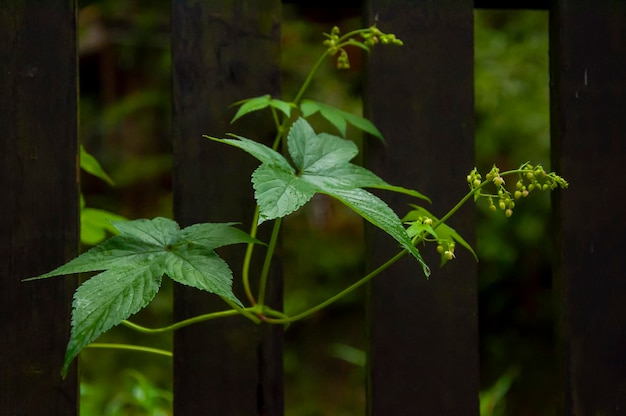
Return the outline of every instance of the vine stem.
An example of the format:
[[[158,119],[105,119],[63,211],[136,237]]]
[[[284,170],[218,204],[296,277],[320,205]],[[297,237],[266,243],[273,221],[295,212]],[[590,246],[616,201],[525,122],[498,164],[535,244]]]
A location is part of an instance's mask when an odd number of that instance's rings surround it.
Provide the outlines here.
[[[380,266],[353,284],[345,289],[317,305],[305,311],[293,316],[281,318],[265,318],[266,322],[274,324],[285,324],[292,323],[307,317],[331,304],[357,289],[381,273],[395,263],[401,258],[408,253],[405,248]],[[440,219],[433,224],[432,228],[435,229],[446,221],[460,209],[469,199],[491,181],[484,181],[478,186],[472,189],[460,199],[458,203],[453,207]],[[503,172],[499,175],[504,176],[518,173],[522,173],[523,169],[514,170]],[[425,238],[417,235],[413,242],[416,245]]]
[[[138,332],[149,334],[156,334],[170,332],[193,324],[219,318],[241,315],[241,311],[236,309],[231,309],[227,310],[221,311],[196,316],[164,327],[156,328],[149,328],[134,323],[124,319],[121,323],[125,326]],[[249,314],[257,313],[257,308],[255,307],[240,309]],[[260,320],[252,315],[259,323]]]
[[[136,345],[126,344],[104,343],[92,343],[88,344],[86,348],[103,349],[118,349],[136,351],[150,353],[164,356],[173,357],[173,353],[169,351],[155,348]]]
[[[266,289],[268,277],[272,259],[274,254],[278,239],[280,229],[282,222],[282,218],[279,218],[274,221],[274,224],[267,252],[263,264],[260,278],[258,299],[258,303],[260,306],[264,306],[265,299]]]
[[[250,267],[251,260],[254,249],[254,243],[248,243],[247,246],[242,267],[242,283],[247,297],[250,302],[253,306],[256,305],[256,301],[252,293],[250,285],[250,279],[249,275]],[[249,234],[252,238],[256,238],[258,227],[259,210],[259,206],[256,205],[252,221],[251,229]]]
[[[407,254],[407,250],[402,250],[377,268],[356,282],[340,292],[317,305],[305,311],[291,317],[279,318],[265,318],[266,322],[274,324],[285,324],[292,323],[307,317],[331,304],[365,284],[395,263],[405,255]]]
[[[298,105],[302,98],[302,97],[308,88],[315,74],[323,62],[330,53],[330,52],[327,48],[324,53],[320,56],[315,64],[310,71],[302,85],[296,95],[293,101],[293,104]]]

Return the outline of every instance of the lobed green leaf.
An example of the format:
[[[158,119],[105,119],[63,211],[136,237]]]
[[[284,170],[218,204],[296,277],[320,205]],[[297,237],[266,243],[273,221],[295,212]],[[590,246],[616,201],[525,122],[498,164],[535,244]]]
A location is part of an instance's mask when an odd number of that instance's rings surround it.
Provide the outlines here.
[[[151,301],[157,292],[164,274],[179,283],[216,294],[241,306],[241,302],[232,293],[232,272],[226,263],[215,253],[214,249],[226,245],[240,243],[254,243],[259,242],[245,233],[232,227],[233,223],[211,224],[197,224],[181,230],[176,222],[163,218],[113,223],[120,234],[109,239],[55,270],[27,280],[41,279],[54,276],[96,271],[104,271],[89,279],[78,288],[74,296],[72,319],[72,330],[63,370],[64,374],[72,359],[87,345],[104,332],[144,307]]]
[[[365,219],[386,232],[395,239],[421,263],[425,274],[429,276],[429,271],[398,216],[380,199],[361,188],[370,187],[403,193],[419,198],[428,199],[417,191],[390,185],[368,170],[348,162],[358,154],[358,149],[353,142],[325,133],[317,134],[304,118],[300,118],[292,125],[287,138],[288,151],[295,168],[281,155],[264,145],[242,137],[235,139],[211,139],[241,148],[254,156],[262,162],[252,175],[252,180],[259,209],[259,224],[267,220],[283,217],[292,213],[308,202],[316,192],[324,193],[336,198],[359,214]]]

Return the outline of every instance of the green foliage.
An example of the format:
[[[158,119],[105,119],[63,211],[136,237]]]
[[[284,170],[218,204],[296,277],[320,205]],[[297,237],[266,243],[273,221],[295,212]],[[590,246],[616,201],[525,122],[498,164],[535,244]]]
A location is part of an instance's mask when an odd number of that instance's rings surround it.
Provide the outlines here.
[[[475,168],[468,177],[469,189],[467,195],[439,219],[424,208],[414,205],[403,221],[383,200],[363,188],[371,188],[400,193],[416,198],[429,200],[417,191],[390,185],[370,171],[351,162],[358,154],[358,146],[346,139],[348,124],[383,141],[383,135],[370,121],[325,103],[303,98],[322,61],[332,56],[338,69],[351,68],[345,46],[356,46],[366,51],[378,44],[402,45],[393,34],[384,34],[374,26],[342,34],[335,26],[322,42],[327,48],[316,63],[291,102],[266,95],[247,99],[232,105],[239,106],[232,123],[253,112],[269,109],[276,126],[277,135],[271,147],[237,135],[224,139],[205,136],[214,141],[236,147],[256,157],[261,163],[251,176],[257,207],[249,235],[232,227],[233,223],[217,224],[197,224],[181,230],[175,222],[162,218],[107,224],[108,220],[117,218],[111,213],[82,207],[83,229],[90,234],[89,241],[96,242],[108,233],[119,234],[64,265],[35,279],[75,273],[102,271],[82,284],[76,292],[73,305],[72,330],[63,367],[64,374],[75,356],[103,333],[145,307],[159,291],[163,274],[180,283],[219,295],[230,305],[232,309],[200,316],[162,328],[151,329],[127,322],[126,326],[146,333],[163,332],[205,320],[241,314],[256,323],[287,324],[303,319],[351,293],[385,270],[408,252],[416,258],[427,276],[429,271],[416,246],[434,242],[441,255],[441,265],[454,258],[455,245],[460,244],[477,257],[470,245],[453,229],[445,223],[463,204],[472,199],[489,198],[491,208],[494,197],[508,217],[512,214],[515,200],[538,186],[527,174],[531,171],[541,178],[561,179],[527,164],[517,170],[502,173],[494,166],[485,183]],[[271,308],[264,304],[265,286],[282,219],[308,204],[316,193],[332,197],[390,235],[403,247],[395,256],[345,289],[331,293],[325,288],[326,299],[312,308],[302,301],[304,312],[289,314]],[[230,268],[214,251],[219,246],[248,242],[241,278],[250,306],[246,307],[232,292],[232,274]],[[272,237],[257,281],[258,295],[252,294],[249,269],[258,225],[273,221]],[[160,396],[135,375],[136,390],[144,393],[119,401],[118,411],[132,407],[149,409]],[[158,99],[158,94],[137,97],[108,114],[115,120]],[[344,137],[315,132],[305,119],[318,114],[327,121]],[[112,184],[102,167],[81,148],[81,161],[91,173]],[[342,346],[334,349],[333,354],[356,364],[362,364],[364,358],[360,351]],[[505,189],[502,177],[521,174],[522,185],[514,193]],[[488,194],[483,187],[491,182],[496,186],[496,193]]]
[[[117,222],[126,221],[127,219],[121,216],[102,209],[89,208],[85,206],[84,197],[80,194],[80,217],[81,231],[80,238],[82,243],[90,246],[95,245],[107,238],[107,233],[113,235],[117,234],[117,229],[113,226],[113,222]]]
[[[81,192],[80,199],[80,238],[82,243],[88,245],[94,245],[102,241],[107,237],[107,233],[116,234],[116,230],[111,223],[114,221],[126,221],[124,217],[105,210],[86,207],[84,198]],[[80,166],[85,172],[89,173],[113,186],[115,183],[105,171],[95,157],[86,151],[83,145],[81,145],[79,156]]]
[[[233,106],[240,106],[237,112],[231,121],[232,123],[241,117],[252,112],[261,110],[269,107],[273,109],[277,109],[290,118],[292,108],[290,104],[284,101],[278,99],[274,99],[268,94],[262,96],[243,100],[233,104]]]
[[[312,115],[318,112],[335,127],[336,127],[343,137],[346,137],[347,131],[347,124],[350,124],[367,133],[378,138],[382,141],[384,141],[382,134],[375,126],[373,123],[366,119],[344,111],[340,110],[335,107],[312,100],[303,100],[300,106],[303,117],[307,118]]]
[[[137,371],[127,369],[122,373],[121,390],[110,399],[105,399],[98,396],[102,393],[97,387],[85,382],[81,382],[80,389],[80,416],[108,416],[131,415],[160,416],[167,416],[172,414],[173,400],[173,394],[155,385],[143,374]],[[95,405],[100,401],[106,401],[103,411]]]
[[[402,219],[409,225],[407,232],[411,238],[418,237],[422,240],[426,241],[429,235],[433,237],[437,244],[437,249],[441,256],[441,267],[448,261],[454,259],[454,253],[455,243],[459,243],[471,253],[478,262],[478,257],[472,248],[453,228],[442,222],[436,217],[424,208],[414,205],[410,205],[414,208]]]
[[[101,334],[146,306],[158,292],[163,274],[182,284],[213,293],[242,305],[232,292],[232,272],[226,263],[215,253],[214,249],[229,244],[257,242],[252,237],[228,224],[196,224],[181,230],[176,222],[163,218],[156,218],[152,220],[138,220],[113,224],[121,234],[114,237],[55,270],[28,280],[39,279],[62,275],[106,270],[83,283],[76,291],[73,303],[72,330],[62,371],[64,375],[70,363],[81,350]]]
[[[86,151],[83,145],[80,145],[80,153],[79,158],[80,162],[80,166],[84,171],[93,175],[105,181],[110,185],[114,185],[113,181],[101,166],[97,159],[92,155]]]
[[[327,194],[339,200],[373,224],[387,232],[422,263],[425,274],[429,274],[428,269],[397,216],[382,200],[361,188],[368,187],[390,190],[421,198],[426,198],[418,192],[390,185],[365,168],[349,163],[358,153],[355,143],[324,133],[316,134],[308,123],[302,118],[294,123],[289,133],[287,142],[290,155],[295,164],[295,168],[279,153],[264,145],[242,137],[235,139],[219,139],[208,137],[213,140],[239,147],[260,160],[262,164],[253,174],[252,180],[255,188],[255,196],[260,209],[259,223],[269,220],[280,218],[292,213],[311,199],[316,192]]]

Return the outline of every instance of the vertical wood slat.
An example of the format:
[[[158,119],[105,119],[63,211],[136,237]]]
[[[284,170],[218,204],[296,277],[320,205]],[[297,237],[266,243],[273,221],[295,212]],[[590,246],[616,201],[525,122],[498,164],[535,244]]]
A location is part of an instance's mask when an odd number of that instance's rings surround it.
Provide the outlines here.
[[[21,280],[53,269],[76,255],[78,244],[77,123],[77,78],[75,1],[49,0],[34,2],[11,0],[3,3],[0,13],[0,124],[3,133],[0,142],[0,188],[2,192],[0,216],[0,379],[3,387],[0,391],[1,414],[14,415],[77,415],[77,386],[75,365],[64,381],[59,375],[69,335],[71,300],[76,280],[60,278],[26,283]]]
[[[622,415],[626,409],[626,282],[624,274],[626,263],[620,244],[626,234],[626,222],[621,194],[626,188],[626,177],[623,171],[626,159],[626,2],[599,0],[592,4],[571,0],[555,1],[551,14],[551,60],[552,150],[553,167],[569,181],[570,188],[558,194],[555,200],[555,221],[558,228],[556,285],[559,289],[561,343],[564,384],[564,413],[570,415]]]
[[[372,52],[367,81],[366,111],[387,138],[387,146],[371,142],[365,155],[368,167],[391,183],[417,189],[431,197],[433,204],[427,208],[440,217],[467,192],[466,176],[474,164],[473,122],[473,2],[465,0],[440,0],[433,2],[370,0],[368,4],[370,22],[377,16],[381,30],[395,33],[405,44],[401,47],[376,47]],[[370,316],[369,387],[368,410],[370,415],[469,415],[478,413],[479,368],[478,357],[476,264],[471,255],[459,248],[456,259],[440,270],[438,255],[424,255],[432,270],[432,277],[427,281],[415,260],[406,258],[373,281],[370,287]],[[371,270],[399,249],[379,232],[370,228],[368,234],[368,258]],[[474,239],[473,206],[467,206],[448,222],[471,243]],[[407,212],[409,200],[393,195],[383,196],[397,212]],[[423,252],[435,254],[434,247],[428,246]]]
[[[255,139],[270,139],[271,125],[266,114],[248,116],[231,126],[229,122],[235,111],[227,106],[239,100],[268,93],[277,96],[280,90],[279,57],[281,7],[279,0],[193,1],[174,1],[172,14],[174,89],[174,210],[176,219],[184,226],[199,222],[220,222],[241,221],[243,229],[249,229],[254,206],[250,176],[257,163],[253,158],[237,149],[203,139],[202,133],[224,138],[225,133],[232,132]],[[175,357],[174,370],[175,414],[180,415],[250,415],[254,414],[281,415],[283,411],[282,382],[282,333],[280,327],[257,327],[244,318],[234,317],[193,326],[176,332],[174,340]],[[178,286],[175,291],[175,319],[179,320],[228,307],[216,296]],[[234,270],[235,293],[243,302],[246,298],[239,284],[244,246],[226,247],[220,253]],[[281,285],[274,281],[267,297],[276,308],[282,300]]]

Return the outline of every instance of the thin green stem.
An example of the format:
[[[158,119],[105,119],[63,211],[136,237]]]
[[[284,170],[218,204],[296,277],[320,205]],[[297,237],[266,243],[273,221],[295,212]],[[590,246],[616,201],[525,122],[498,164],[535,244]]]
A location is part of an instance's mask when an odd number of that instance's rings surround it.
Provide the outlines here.
[[[249,276],[250,266],[255,244],[253,243],[248,243],[246,250],[242,267],[242,283],[247,297],[250,302],[253,306],[256,305],[256,301],[252,292],[250,285],[250,278]],[[257,205],[254,212],[250,233],[249,233],[252,238],[255,238],[257,234],[259,213],[260,211],[259,206]]]
[[[298,106],[304,94],[308,88],[315,74],[327,56],[329,56],[330,51],[327,49],[318,59],[314,66],[312,68],[296,95],[293,102],[296,106]]]
[[[197,323],[219,318],[241,315],[241,312],[235,309],[228,310],[200,315],[160,328],[149,328],[134,323],[124,319],[121,323],[125,326],[136,331],[147,334],[156,334],[170,332]],[[257,312],[256,307],[242,309],[247,313],[250,314]]]
[[[366,33],[370,31],[370,28],[360,28],[362,29],[357,29],[349,32],[339,37],[340,44],[346,40],[348,40],[353,37],[357,35],[361,35],[362,33]],[[342,44],[337,47],[345,46],[345,44]]]
[[[473,188],[451,209],[440,219],[433,224],[433,229],[446,221],[453,215],[471,198],[480,190],[490,183],[492,181],[483,181],[477,186]],[[525,172],[523,169],[516,169],[514,170],[506,171],[500,173],[500,176],[507,176],[513,174],[517,174]]]
[[[155,354],[169,357],[173,357],[173,353],[169,351],[160,349],[142,346],[136,345],[125,344],[105,343],[92,343],[88,344],[86,348],[109,349],[118,349],[136,351]]]
[[[258,302],[259,305],[264,305],[266,291],[267,281],[271,264],[272,259],[274,254],[278,239],[280,229],[282,222],[282,218],[277,218],[274,222],[274,224],[269,244],[262,268],[260,279],[259,287]]]
[[[245,308],[241,307],[231,300],[224,297],[221,297],[223,301],[227,303],[231,308],[252,321],[257,324],[261,322],[259,318],[255,314],[260,309],[257,307],[253,307],[251,311]]]
[[[285,324],[294,322],[305,318],[326,307],[362,286],[381,273],[395,263],[405,255],[407,254],[407,250],[402,250],[377,268],[356,282],[340,292],[317,305],[305,311],[293,316],[284,318],[266,318],[265,321],[274,324]]]

